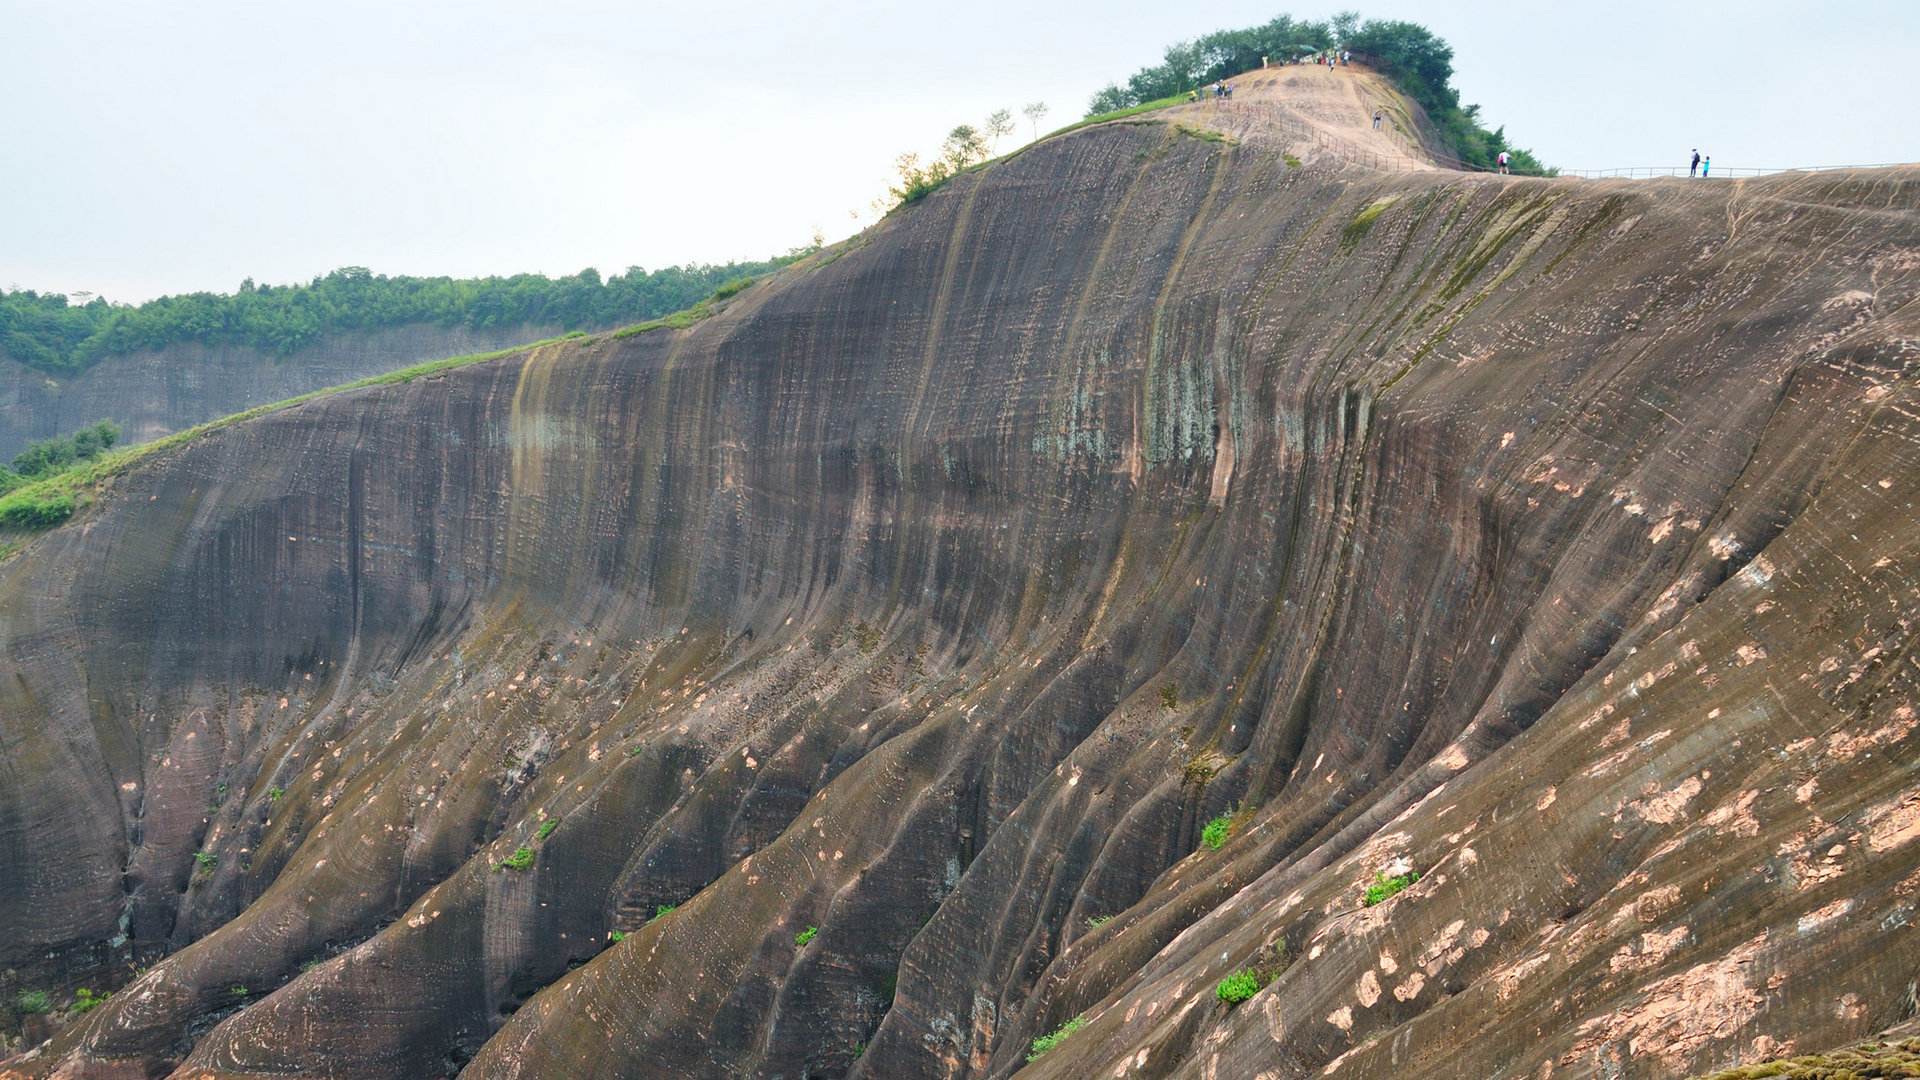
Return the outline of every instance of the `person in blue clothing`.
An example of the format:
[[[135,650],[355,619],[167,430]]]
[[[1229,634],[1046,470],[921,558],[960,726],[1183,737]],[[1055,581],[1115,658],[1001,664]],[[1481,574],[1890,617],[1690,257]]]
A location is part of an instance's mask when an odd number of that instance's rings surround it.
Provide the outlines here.
[[[1689,170],[1689,177],[1695,176],[1698,172],[1702,159],[1700,152],[1696,148],[1692,151],[1692,155]]]
[[[1711,166],[1711,157],[1709,155],[1703,158],[1700,175],[1703,178],[1707,177]]]

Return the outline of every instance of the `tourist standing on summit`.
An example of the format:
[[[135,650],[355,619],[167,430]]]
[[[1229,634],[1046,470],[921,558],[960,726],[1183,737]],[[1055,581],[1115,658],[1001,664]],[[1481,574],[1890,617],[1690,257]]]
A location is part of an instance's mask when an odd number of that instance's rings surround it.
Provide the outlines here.
[[[1510,158],[1509,153],[1503,150],[1499,153],[1497,158],[1498,172],[1501,174],[1509,174],[1509,168]]]
[[[1703,178],[1707,177],[1710,170],[1711,162],[1711,157],[1709,155],[1703,158],[1700,175]]]
[[[1698,172],[1702,159],[1700,152],[1695,148],[1692,153],[1689,171],[1690,178],[1695,176]]]

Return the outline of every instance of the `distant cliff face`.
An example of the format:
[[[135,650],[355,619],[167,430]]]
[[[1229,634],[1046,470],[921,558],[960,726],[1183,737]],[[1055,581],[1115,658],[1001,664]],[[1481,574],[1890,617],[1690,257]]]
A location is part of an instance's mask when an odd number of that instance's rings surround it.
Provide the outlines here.
[[[554,328],[522,326],[482,329],[460,326],[417,325],[336,335],[284,357],[243,346],[187,343],[105,359],[74,377],[56,377],[15,362],[0,351],[0,461],[10,458],[30,442],[65,434],[105,418],[120,424],[126,442],[144,442],[238,411],[432,359],[494,350],[555,334]]]
[[[20,987],[65,988],[158,960],[0,1075],[470,1077],[1676,1076],[1777,1051],[1839,1043],[1899,1021],[1920,968],[1914,621],[1920,590],[1920,169],[1699,184],[1554,181],[1350,169],[1248,136],[1231,144],[1144,122],[1087,128],[960,179],[849,245],[794,266],[693,329],[564,343],[416,382],[345,393],[210,435],[122,478],[88,513],[0,565],[0,960]],[[1231,1009],[1215,984],[1243,968],[1266,987]],[[1419,881],[1369,907],[1365,887],[1405,865]],[[1031,1041],[1080,1016],[1087,1022],[1030,1065]]]

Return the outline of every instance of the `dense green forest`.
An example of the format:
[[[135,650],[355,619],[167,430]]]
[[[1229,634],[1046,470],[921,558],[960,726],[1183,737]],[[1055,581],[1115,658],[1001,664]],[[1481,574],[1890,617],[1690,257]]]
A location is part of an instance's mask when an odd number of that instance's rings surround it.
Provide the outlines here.
[[[361,267],[341,268],[301,286],[256,285],[249,279],[232,295],[201,293],[164,297],[136,306],[112,305],[99,298],[83,305],[70,304],[64,295],[0,290],[0,349],[17,361],[51,373],[75,373],[108,356],[183,342],[245,345],[284,355],[334,332],[423,322],[481,328],[533,324],[571,329],[591,329],[645,320],[681,310],[712,294],[722,284],[768,272],[811,251],[800,248],[786,256],[758,262],[677,266],[651,272],[638,268],[604,279],[593,269],[558,279],[532,274],[471,279],[377,275]]]
[[[1162,63],[1138,71],[1123,84],[1110,84],[1093,96],[1088,115],[1106,113],[1164,99],[1241,72],[1259,68],[1264,57],[1274,64],[1338,47],[1347,50],[1392,80],[1406,95],[1418,103],[1460,163],[1471,168],[1492,169],[1501,150],[1511,153],[1513,172],[1534,175],[1551,174],[1531,152],[1509,144],[1501,127],[1489,131],[1480,121],[1478,105],[1462,105],[1452,84],[1452,47],[1424,26],[1401,20],[1360,20],[1356,14],[1346,11],[1325,22],[1281,16],[1259,27],[1220,31],[1168,47]]]

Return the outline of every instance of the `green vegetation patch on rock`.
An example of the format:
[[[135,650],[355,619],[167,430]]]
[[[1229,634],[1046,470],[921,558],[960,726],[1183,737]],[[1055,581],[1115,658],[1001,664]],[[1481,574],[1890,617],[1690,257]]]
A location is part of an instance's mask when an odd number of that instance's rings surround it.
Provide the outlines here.
[[[72,516],[78,505],[75,496],[69,492],[37,489],[14,493],[0,498],[0,527],[23,530],[42,530],[59,525]]]
[[[1262,947],[1248,966],[1237,969],[1220,980],[1216,985],[1216,998],[1231,1008],[1252,997],[1275,980],[1290,964],[1290,955],[1284,940],[1275,940]]]
[[[1343,251],[1351,251],[1364,239],[1380,216],[1396,200],[1390,197],[1378,200],[1363,208],[1342,231],[1340,245]]]
[[[1788,1080],[1867,1080],[1871,1078],[1920,1078],[1920,1036],[1894,1041],[1872,1040],[1825,1053],[1798,1056],[1742,1066],[1701,1076],[1696,1080],[1761,1080],[1765,1078],[1784,1078]]]
[[[1362,900],[1363,906],[1371,907],[1396,895],[1420,879],[1419,872],[1410,870],[1401,874],[1389,875],[1383,871],[1376,874],[1376,880],[1365,888]]]
[[[1121,105],[1091,114],[1079,121],[1061,128],[1049,134],[1047,139],[1093,125],[1137,116],[1189,102],[1186,92],[1177,92],[1164,96],[1133,104]]]
[[[1082,1016],[1077,1016],[1064,1023],[1052,1033],[1034,1039],[1031,1044],[1030,1052],[1025,1059],[1030,1063],[1035,1061],[1056,1047],[1073,1034],[1085,1027],[1088,1021]]]
[[[1258,975],[1250,969],[1240,969],[1221,979],[1216,986],[1216,997],[1231,1007],[1250,998],[1262,988]]]
[[[1204,848],[1210,851],[1218,851],[1235,831],[1235,811],[1226,811],[1210,820],[1203,828],[1201,834],[1201,841]]]

